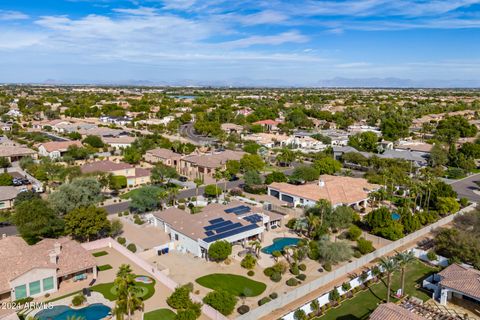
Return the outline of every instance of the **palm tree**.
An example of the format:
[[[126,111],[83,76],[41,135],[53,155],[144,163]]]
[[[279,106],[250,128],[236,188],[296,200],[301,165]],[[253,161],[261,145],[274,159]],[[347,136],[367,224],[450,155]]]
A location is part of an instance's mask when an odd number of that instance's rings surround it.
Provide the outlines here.
[[[179,189],[178,187],[174,187],[169,189],[169,192],[171,196],[171,198],[173,202],[173,206],[175,206],[176,202],[176,198],[179,193]]]
[[[313,234],[314,231],[320,226],[321,222],[320,218],[317,216],[311,213],[306,217],[306,219],[308,226],[307,231],[308,237],[312,238]]]
[[[195,179],[194,180],[194,181],[196,188],[195,187],[196,193],[196,204],[198,207],[198,195],[199,187],[204,183],[203,179],[197,178]]]
[[[413,251],[405,251],[407,252],[398,253],[398,251],[396,255],[395,258],[400,268],[401,272],[401,291],[402,297],[404,294],[405,282],[405,278],[407,266],[409,264],[415,260],[415,255],[414,257]]]
[[[160,210],[163,210],[163,206],[165,202],[168,197],[169,196],[167,191],[163,190],[159,192],[158,196],[160,200]]]
[[[127,319],[131,319],[131,317],[135,310],[143,309],[143,303],[139,296],[141,293],[141,289],[136,283],[131,269],[129,265],[122,264],[117,273],[117,277],[114,281],[114,284],[117,290],[117,300],[115,304],[114,312],[118,320],[124,320],[124,314],[127,314]]]
[[[253,250],[255,254],[259,259],[260,256],[260,251],[262,247],[260,242],[257,240],[253,241],[252,240],[249,244]]]
[[[310,307],[314,314],[314,315],[318,315],[320,307],[319,303],[317,299],[313,300],[310,304]]]
[[[396,260],[391,258],[381,258],[380,261],[380,265],[383,270],[387,275],[387,303],[391,302],[390,301],[391,285],[391,278],[393,273],[398,269],[398,265]]]
[[[223,176],[222,172],[219,170],[217,168],[214,174],[216,190],[216,194],[217,204],[219,200],[218,187],[218,182]]]

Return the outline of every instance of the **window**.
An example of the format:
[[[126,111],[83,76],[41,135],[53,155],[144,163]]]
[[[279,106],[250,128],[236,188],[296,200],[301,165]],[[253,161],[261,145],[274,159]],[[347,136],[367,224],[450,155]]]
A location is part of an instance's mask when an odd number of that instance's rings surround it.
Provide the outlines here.
[[[43,291],[45,291],[52,290],[54,287],[54,282],[53,277],[51,277],[43,279]]]
[[[33,296],[40,293],[41,292],[40,281],[36,281],[29,283],[29,286],[30,296]]]
[[[179,238],[178,234],[175,234],[175,240],[177,240],[178,242]]]
[[[22,299],[27,297],[27,294],[26,285],[23,285],[15,287],[15,299],[17,300]]]
[[[2,208],[6,207],[5,202],[0,202],[0,208]]]

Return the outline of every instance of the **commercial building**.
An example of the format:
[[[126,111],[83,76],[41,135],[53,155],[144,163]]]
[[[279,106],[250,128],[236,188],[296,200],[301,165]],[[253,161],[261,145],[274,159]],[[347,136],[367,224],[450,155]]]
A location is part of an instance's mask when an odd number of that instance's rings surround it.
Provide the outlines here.
[[[92,255],[77,242],[68,238],[52,239],[45,239],[34,245],[29,245],[20,237],[13,236],[0,239],[0,251],[2,255],[0,262],[0,300],[16,300],[28,297],[37,297],[57,291],[63,282],[68,282],[96,278],[97,274],[96,262]]]

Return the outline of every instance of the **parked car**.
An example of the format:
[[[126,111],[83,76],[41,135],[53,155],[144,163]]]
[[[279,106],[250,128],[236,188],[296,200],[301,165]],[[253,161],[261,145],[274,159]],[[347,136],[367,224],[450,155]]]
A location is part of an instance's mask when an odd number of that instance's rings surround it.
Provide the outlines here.
[[[228,180],[231,181],[235,181],[239,180],[239,177],[235,175],[231,175],[230,179]]]
[[[177,179],[182,182],[187,182],[188,180],[188,178],[184,176],[181,176]]]

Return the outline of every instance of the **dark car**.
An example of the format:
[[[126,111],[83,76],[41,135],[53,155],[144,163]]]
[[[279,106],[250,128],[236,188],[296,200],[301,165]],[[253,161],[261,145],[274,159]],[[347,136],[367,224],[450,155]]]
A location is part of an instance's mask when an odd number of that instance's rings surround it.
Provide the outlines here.
[[[235,175],[231,175],[230,179],[228,180],[231,181],[235,181],[239,180],[239,177]]]
[[[188,178],[184,176],[180,176],[178,180],[182,182],[187,182],[188,180]]]

